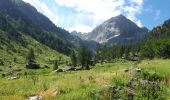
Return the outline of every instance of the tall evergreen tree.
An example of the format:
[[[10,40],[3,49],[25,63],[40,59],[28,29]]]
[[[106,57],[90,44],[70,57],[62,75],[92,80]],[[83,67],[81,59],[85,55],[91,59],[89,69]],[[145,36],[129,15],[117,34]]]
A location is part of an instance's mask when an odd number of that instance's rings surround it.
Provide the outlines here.
[[[72,50],[71,57],[72,64],[75,68],[77,65],[77,58],[74,50],[73,52]]]
[[[79,56],[79,61],[82,67],[86,66],[85,65],[85,47],[83,47],[80,49]]]
[[[82,47],[79,53],[79,58],[80,64],[81,64],[83,68],[88,70],[90,65],[92,65],[92,61],[91,63],[92,59],[92,55],[91,52],[84,47]]]
[[[35,63],[35,57],[34,50],[31,48],[29,51],[27,58],[29,65],[31,63]]]
[[[57,59],[54,63],[53,70],[57,70],[58,68],[58,61]]]

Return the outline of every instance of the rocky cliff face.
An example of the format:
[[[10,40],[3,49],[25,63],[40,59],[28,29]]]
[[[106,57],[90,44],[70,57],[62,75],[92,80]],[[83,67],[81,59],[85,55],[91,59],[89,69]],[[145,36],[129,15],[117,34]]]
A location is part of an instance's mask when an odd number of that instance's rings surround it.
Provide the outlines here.
[[[120,16],[113,17],[106,21],[102,23],[102,24],[98,26],[91,32],[85,35],[83,39],[89,40],[93,40],[99,43],[104,44],[102,43],[115,44],[123,44],[127,43],[134,42],[145,36],[148,31],[148,29],[146,28],[142,28],[138,27],[135,23],[128,19],[124,16],[122,15],[118,15]],[[81,37],[82,39],[82,36]]]

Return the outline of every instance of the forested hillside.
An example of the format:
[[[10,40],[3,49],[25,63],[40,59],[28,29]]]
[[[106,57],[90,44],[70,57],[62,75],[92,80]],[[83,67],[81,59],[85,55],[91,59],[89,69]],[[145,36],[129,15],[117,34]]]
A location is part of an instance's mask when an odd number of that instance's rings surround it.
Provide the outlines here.
[[[23,66],[20,68],[24,68],[26,63],[27,63],[27,57],[30,49],[33,49],[35,54],[36,63],[40,64],[42,66],[49,65],[53,65],[55,61],[60,59],[61,57],[63,61],[69,61],[69,58],[66,56],[54,50],[53,50],[46,46],[38,42],[34,39],[29,36],[25,35],[21,33],[17,33],[17,35],[13,36],[12,33],[8,33],[1,30],[0,31],[0,66],[19,66],[17,67]]]
[[[69,35],[65,30],[58,28],[47,18],[41,14],[37,12],[37,10],[28,4],[25,3],[21,0],[1,0],[0,5],[0,16],[1,16],[0,20],[1,24],[1,29],[8,32],[12,32],[14,35],[18,32],[22,32],[25,34],[29,35],[38,41],[60,52],[67,54],[69,54],[71,50],[71,45],[65,41],[63,40],[66,35]]]
[[[11,31],[14,35],[18,32],[21,32],[25,34],[30,36],[41,43],[46,45],[53,49],[58,51],[67,55],[71,54],[72,49],[77,49],[81,47],[81,45],[85,44],[88,48],[92,48],[94,50],[97,44],[97,43],[91,45],[91,44],[85,41],[82,41],[80,38],[70,35],[69,32],[61,28],[56,26],[46,17],[40,13],[33,7],[29,4],[26,3],[21,0],[1,0],[0,5],[0,21],[1,25],[0,27],[3,31],[11,33]]]
[[[142,52],[142,56],[152,58],[156,57],[163,58],[170,58],[170,20],[166,20],[168,21],[165,21],[163,25],[155,27],[152,31],[150,31],[148,35],[146,37],[144,46],[141,52]]]

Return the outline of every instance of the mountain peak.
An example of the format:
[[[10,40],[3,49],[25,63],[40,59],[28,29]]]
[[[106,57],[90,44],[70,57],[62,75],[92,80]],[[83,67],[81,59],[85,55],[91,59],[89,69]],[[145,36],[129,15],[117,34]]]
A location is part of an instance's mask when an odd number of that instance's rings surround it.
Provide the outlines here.
[[[111,18],[104,22],[107,23],[112,23],[116,22],[120,23],[130,21],[123,15],[121,14],[117,16]]]
[[[110,18],[112,19],[127,19],[124,15],[120,14],[120,15]]]
[[[121,14],[117,16],[115,17],[123,18],[127,18],[123,15]]]
[[[88,38],[89,40],[93,40],[99,43],[107,43],[109,42],[111,44],[121,44],[133,42],[143,37],[144,37],[144,36],[148,31],[147,29],[143,29],[139,27],[133,22],[124,16],[124,15],[121,14],[115,17],[113,17],[106,21],[102,24],[97,27],[91,32],[88,34]]]

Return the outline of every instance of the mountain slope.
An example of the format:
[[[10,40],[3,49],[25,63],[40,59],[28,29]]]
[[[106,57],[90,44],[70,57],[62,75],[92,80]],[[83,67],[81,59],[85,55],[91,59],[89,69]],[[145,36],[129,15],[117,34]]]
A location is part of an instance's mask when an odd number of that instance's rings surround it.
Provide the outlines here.
[[[0,3],[0,16],[1,16],[0,20],[1,24],[0,29],[1,29],[6,32],[14,32],[14,36],[16,32],[21,32],[32,37],[34,39],[41,43],[46,45],[47,46],[64,54],[68,55],[71,53],[72,49],[76,49],[77,51],[83,44],[88,44],[90,43],[86,41],[82,41],[80,38],[70,35],[70,33],[69,32],[61,28],[56,26],[45,16],[40,13],[33,7],[29,4],[24,2],[21,0],[1,0]],[[92,48],[92,50],[96,49],[91,46],[87,45],[87,48]],[[98,45],[97,42],[96,45]]]
[[[21,32],[25,34],[30,36],[40,42],[48,46],[53,49],[65,54],[69,54],[71,50],[72,46],[65,38],[70,36],[68,32],[62,29],[57,27],[46,17],[38,12],[37,11],[35,8],[30,5],[26,3],[21,0],[2,0],[0,1],[0,5],[1,25],[1,29],[5,31],[12,31]],[[11,25],[13,25],[12,27],[11,29]]]
[[[0,62],[0,66],[14,66],[15,64],[20,65],[25,64],[27,63],[26,58],[30,49],[31,49],[32,47],[35,52],[36,62],[42,65],[43,66],[47,64],[53,64],[53,61],[60,59],[58,58],[63,58],[63,60],[68,60],[70,59],[66,56],[62,54],[57,52],[58,51],[53,50],[46,46],[38,42],[34,39],[29,36],[25,35],[22,33],[18,33],[14,37],[12,33],[8,33],[1,30],[0,31]]]
[[[137,26],[137,25],[128,19],[124,16],[122,15],[118,15],[120,16],[114,17],[106,21],[102,24],[95,28],[92,32],[88,33],[87,38],[87,40],[93,40],[100,43],[117,44],[122,44],[132,42],[137,40],[143,37],[144,37],[148,30],[145,28],[141,28]]]
[[[84,39],[84,37],[83,33],[75,31],[74,31],[70,33],[71,35],[76,36],[82,39]]]

